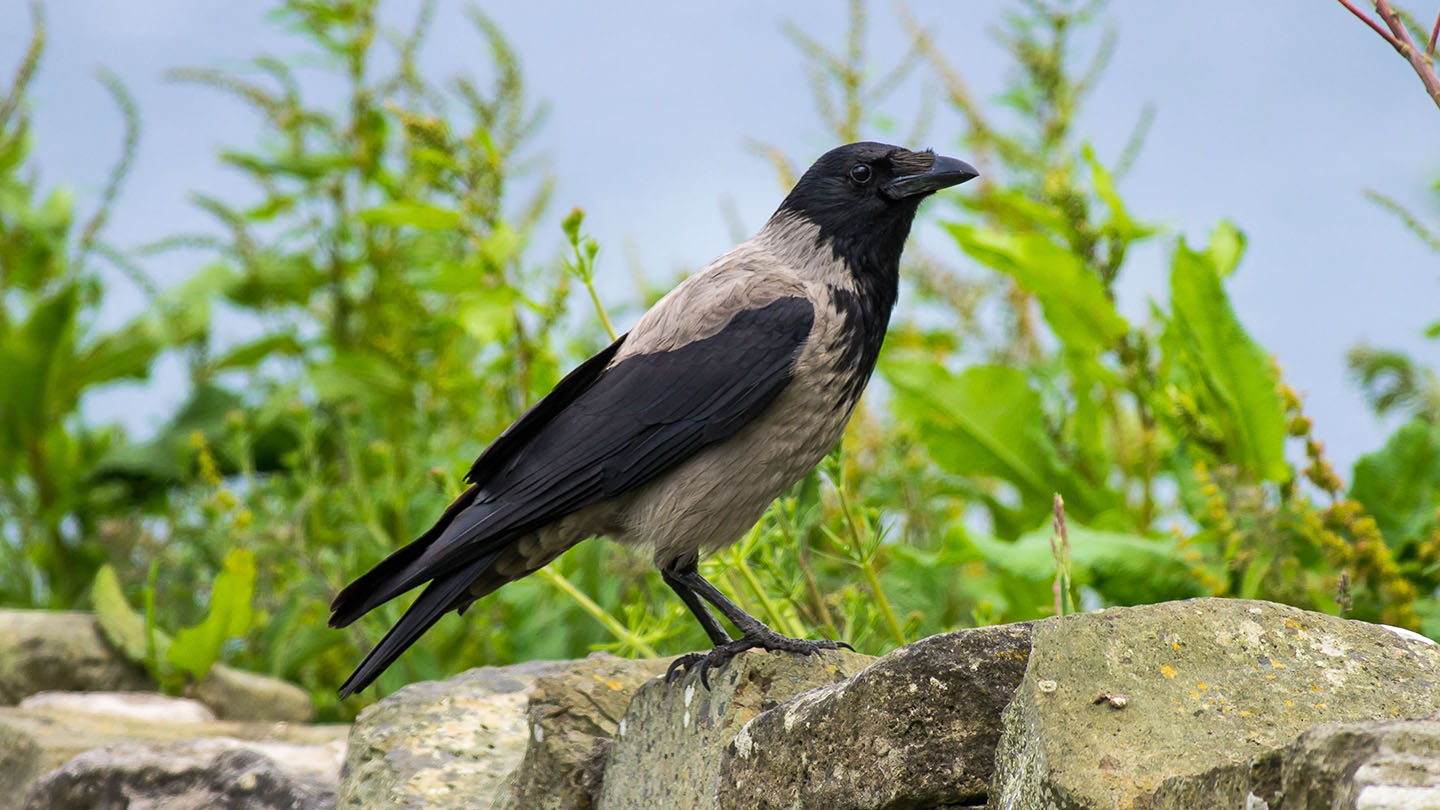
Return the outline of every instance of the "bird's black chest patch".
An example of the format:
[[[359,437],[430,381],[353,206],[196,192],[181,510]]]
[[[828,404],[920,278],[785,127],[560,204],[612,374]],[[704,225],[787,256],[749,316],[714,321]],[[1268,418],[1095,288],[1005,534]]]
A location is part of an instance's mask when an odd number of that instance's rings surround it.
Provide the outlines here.
[[[878,297],[831,285],[829,289],[832,306],[841,316],[841,329],[828,348],[834,358],[832,367],[844,377],[837,406],[849,408],[858,400],[874,370],[887,328],[893,300],[882,300]]]

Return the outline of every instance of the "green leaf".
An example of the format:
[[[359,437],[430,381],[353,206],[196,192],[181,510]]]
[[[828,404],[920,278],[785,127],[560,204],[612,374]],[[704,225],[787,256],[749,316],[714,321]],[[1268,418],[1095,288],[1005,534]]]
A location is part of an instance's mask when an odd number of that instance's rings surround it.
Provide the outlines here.
[[[1176,539],[1169,537],[1150,537],[1129,533],[1095,530],[1070,520],[1067,527],[1070,540],[1071,578],[1074,585],[1087,585],[1098,591],[1108,604],[1130,605],[1203,595],[1185,563],[1181,560]],[[976,549],[989,567],[1030,582],[1048,582],[1054,579],[1056,571],[1055,556],[1051,548],[1052,530],[1048,522],[1010,543],[975,533],[965,533],[964,539]]]
[[[303,347],[293,335],[286,333],[268,335],[234,347],[211,363],[211,369],[216,370],[252,367],[262,361],[274,355],[294,356],[303,353]]]
[[[1424,335],[1429,338],[1435,338],[1440,337],[1440,320],[1437,321],[1429,325],[1424,331]]]
[[[1250,337],[1238,319],[1222,286],[1220,273],[1210,255],[1190,250],[1182,240],[1177,247],[1171,275],[1172,296],[1171,341],[1193,384],[1191,392],[1221,427],[1230,461],[1242,465],[1261,480],[1281,481],[1291,473],[1284,457],[1285,423],[1275,372],[1264,350]]]
[[[901,410],[920,417],[936,430],[925,432],[936,437],[937,458],[955,473],[995,475],[1031,491],[1043,492],[1051,488],[1046,467],[1040,460],[1053,454],[1053,449],[1039,428],[1045,422],[1038,395],[1028,387],[1022,371],[1000,366],[973,366],[954,376],[937,363],[917,358],[887,361],[883,373],[901,396]]]
[[[127,660],[144,665],[147,659],[145,620],[138,612],[132,609],[125,597],[113,567],[107,563],[99,569],[92,583],[90,593],[92,605],[96,612],[97,621],[107,640],[119,650]]]
[[[1084,158],[1091,169],[1092,179],[1096,194],[1110,211],[1110,219],[1107,224],[1112,233],[1118,238],[1126,242],[1141,239],[1153,234],[1155,228],[1137,223],[1130,215],[1114,184],[1114,180],[1108,169],[1101,164],[1090,145],[1085,145],[1082,152]]]
[[[1079,519],[1087,519],[1109,507],[1113,494],[1088,488],[1066,467],[1044,426],[1048,423],[1039,396],[1019,370],[997,366],[974,366],[956,374],[924,356],[888,357],[881,370],[894,389],[894,409],[899,416],[915,425],[931,456],[947,471],[962,476],[990,476],[1014,486],[1020,495],[1019,513],[981,492],[974,493],[1008,526],[1025,526],[1049,512],[1052,494],[1059,491]]]
[[[183,479],[193,457],[189,442],[193,434],[199,431],[213,447],[224,434],[225,420],[230,412],[246,407],[244,400],[234,393],[212,384],[203,384],[196,387],[190,397],[165,427],[146,443],[121,445],[108,452],[96,466],[93,474],[96,479],[122,479],[127,481],[139,492],[155,490]]]
[[[350,157],[344,154],[312,153],[294,153],[268,157],[227,150],[222,152],[221,159],[264,180],[276,175],[292,177],[303,180],[314,180],[330,172],[349,167],[351,163]]]
[[[1392,548],[1404,548],[1421,542],[1440,521],[1440,427],[1416,419],[1396,430],[1381,449],[1361,457],[1354,465],[1350,497],[1361,503],[1375,519],[1383,537]]]
[[[1221,220],[1212,233],[1206,253],[1209,257],[1222,277],[1231,275],[1237,267],[1246,246],[1246,237],[1230,220]]]
[[[1060,340],[1072,349],[1091,350],[1108,348],[1127,332],[1128,326],[1106,294],[1103,284],[1074,254],[1039,233],[1007,233],[960,224],[945,224],[964,251],[985,265],[1011,276],[1025,291],[1035,294],[1047,322]]]
[[[236,549],[227,554],[212,589],[207,616],[201,623],[178,631],[166,654],[169,661],[198,680],[203,679],[220,658],[225,642],[232,638],[242,637],[250,630],[252,622],[252,600],[256,573],[254,553],[247,549]]]
[[[352,400],[361,402],[374,401],[378,397],[389,399],[404,399],[413,388],[416,382],[409,378],[389,359],[358,351],[338,351],[329,364],[317,364],[310,369],[310,378],[318,394],[324,399],[330,401]]]
[[[360,212],[359,216],[364,222],[374,225],[409,226],[424,229],[448,229],[456,227],[460,220],[460,214],[455,211],[428,204],[405,201],[393,201]]]
[[[489,344],[510,333],[514,327],[514,311],[517,295],[513,288],[507,286],[486,288],[464,295],[461,300],[457,318],[464,329],[482,344]]]
[[[26,322],[0,345],[0,367],[4,368],[5,383],[0,386],[0,421],[15,446],[24,446],[30,433],[73,409],[75,392],[67,387],[66,382],[74,360],[73,350],[80,306],[79,289],[75,284],[68,284],[36,304]]]
[[[166,348],[165,331],[158,319],[148,316],[142,316],[123,327],[92,342],[77,360],[75,372],[69,383],[78,392],[89,386],[122,378],[142,379],[147,376],[156,356]]]

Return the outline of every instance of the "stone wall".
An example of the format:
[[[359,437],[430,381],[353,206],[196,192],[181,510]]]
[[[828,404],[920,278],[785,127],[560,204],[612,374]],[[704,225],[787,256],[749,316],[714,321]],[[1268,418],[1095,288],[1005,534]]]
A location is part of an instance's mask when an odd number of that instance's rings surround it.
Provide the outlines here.
[[[85,752],[45,737],[42,728],[72,725],[71,744],[90,733],[62,698],[31,699],[29,707],[0,710],[0,807],[261,808],[609,810],[682,808],[872,810],[987,808],[1010,810],[1233,808],[1238,810],[1440,808],[1440,685],[1440,647],[1414,634],[1257,601],[1199,599],[941,634],[876,658],[839,651],[810,657],[750,652],[712,676],[709,690],[693,675],[664,683],[665,660],[627,660],[600,653],[582,660],[475,669],[445,681],[411,685],[366,710],[349,731],[342,768],[336,728],[250,725],[199,716],[187,730],[140,733]],[[27,796],[27,804],[6,804],[4,796]]]

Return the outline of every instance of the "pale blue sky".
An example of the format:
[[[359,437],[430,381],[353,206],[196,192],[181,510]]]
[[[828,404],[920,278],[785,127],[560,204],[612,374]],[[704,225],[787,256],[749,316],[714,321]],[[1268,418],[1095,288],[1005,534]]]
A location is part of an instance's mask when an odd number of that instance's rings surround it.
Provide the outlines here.
[[[1115,57],[1084,118],[1084,129],[1104,157],[1118,152],[1143,103],[1154,102],[1159,110],[1146,150],[1121,188],[1137,213],[1200,239],[1222,216],[1235,220],[1250,236],[1250,251],[1230,287],[1244,323],[1284,365],[1336,460],[1346,466],[1386,435],[1345,375],[1343,353],[1357,341],[1403,348],[1440,367],[1440,343],[1419,338],[1421,328],[1440,317],[1440,259],[1361,195],[1367,186],[1391,194],[1434,222],[1440,215],[1427,189],[1440,172],[1440,116],[1405,63],[1336,3],[1218,1],[1199,5],[1115,0],[1109,11],[1121,35]],[[520,55],[533,94],[552,109],[536,145],[558,177],[553,215],[579,204],[589,211],[589,229],[604,245],[600,267],[605,291],[617,299],[628,295],[627,241],[654,274],[698,266],[732,244],[720,203],[731,199],[748,229],[771,213],[781,194],[771,169],[744,149],[745,137],[772,142],[801,162],[832,146],[813,111],[800,56],[778,31],[781,19],[791,19],[823,43],[839,43],[846,19],[841,3],[598,3],[538,1],[486,5]],[[266,21],[262,4],[207,0],[130,0],[120,3],[51,0],[49,47],[32,94],[37,154],[46,182],[72,185],[83,202],[94,202],[119,145],[120,119],[91,71],[102,64],[117,73],[136,96],[146,126],[138,160],[109,230],[111,241],[130,246],[172,233],[212,227],[186,199],[191,190],[229,198],[250,193],[244,181],[218,167],[218,147],[253,143],[257,127],[250,110],[208,89],[164,82],[162,71],[177,66],[236,67],[258,53],[294,54],[299,46]],[[978,94],[993,98],[1007,70],[1005,57],[988,37],[1004,1],[910,3]],[[460,3],[444,1],[424,63],[436,77],[485,69],[483,45],[461,20]],[[132,388],[95,400],[88,413],[143,430],[180,397],[175,369],[160,370],[160,385]],[[1144,313],[1147,295],[1165,293],[1164,252],[1139,253],[1121,288],[1128,313]],[[10,0],[0,4],[0,69],[8,77],[29,34],[27,3]],[[889,4],[873,3],[871,48],[887,65],[903,51],[905,41]],[[924,144],[964,158],[953,119],[940,116]],[[885,112],[906,121],[918,106],[925,80],[908,85]],[[181,277],[193,264],[178,258],[156,266],[166,282]],[[119,319],[139,298],[118,290],[106,316]],[[536,257],[558,250],[559,231],[544,232]],[[926,247],[949,249],[930,228]]]

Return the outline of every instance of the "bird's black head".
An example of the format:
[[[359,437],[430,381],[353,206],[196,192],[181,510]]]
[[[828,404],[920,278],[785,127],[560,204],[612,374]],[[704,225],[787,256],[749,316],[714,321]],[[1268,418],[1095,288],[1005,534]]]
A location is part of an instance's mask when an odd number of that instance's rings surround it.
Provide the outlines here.
[[[978,177],[978,172],[968,164],[955,159],[874,142],[858,142],[835,148],[818,159],[803,175],[775,213],[777,217],[788,215],[802,218],[818,226],[822,240],[829,241],[839,257],[847,259],[855,270],[894,271],[919,203],[933,192]]]

